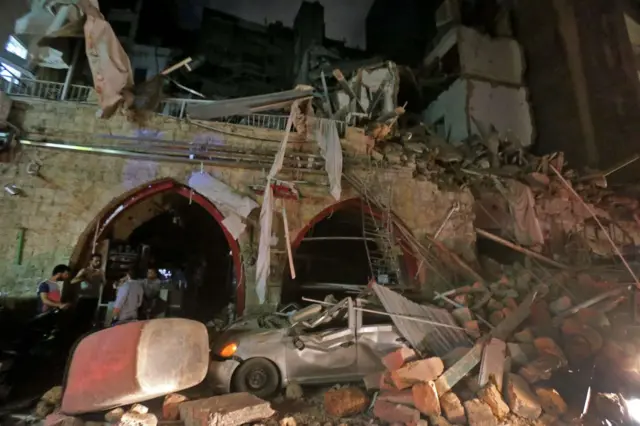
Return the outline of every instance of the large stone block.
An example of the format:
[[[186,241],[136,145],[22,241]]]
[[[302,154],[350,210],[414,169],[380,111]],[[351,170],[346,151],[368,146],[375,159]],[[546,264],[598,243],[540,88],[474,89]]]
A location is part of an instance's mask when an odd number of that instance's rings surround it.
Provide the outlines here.
[[[266,419],[272,416],[275,412],[271,407],[269,403],[257,397],[247,393],[233,393],[200,400],[183,402],[179,407],[180,417],[183,421],[185,426],[239,426],[247,423],[251,423]]]

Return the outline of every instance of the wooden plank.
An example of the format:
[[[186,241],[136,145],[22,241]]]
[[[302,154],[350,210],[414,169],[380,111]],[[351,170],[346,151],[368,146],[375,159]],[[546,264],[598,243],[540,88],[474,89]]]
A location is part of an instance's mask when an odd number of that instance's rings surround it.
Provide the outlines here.
[[[441,396],[448,392],[480,362],[485,344],[481,341],[476,343],[473,348],[436,380],[435,385],[439,396]]]
[[[496,385],[501,392],[502,390],[506,353],[506,344],[504,341],[494,338],[493,337],[484,348],[480,368],[480,372],[478,378],[478,382],[481,388],[487,385],[493,376]]]

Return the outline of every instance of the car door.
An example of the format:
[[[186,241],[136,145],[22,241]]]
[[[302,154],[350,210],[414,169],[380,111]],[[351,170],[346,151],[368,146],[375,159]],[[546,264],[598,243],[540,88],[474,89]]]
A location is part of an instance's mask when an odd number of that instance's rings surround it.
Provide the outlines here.
[[[381,361],[382,357],[405,345],[405,341],[397,331],[391,319],[388,315],[377,314],[358,310],[356,313],[356,339],[358,372],[361,376],[382,371],[385,369]],[[361,302],[358,300],[355,305],[359,307]]]
[[[285,360],[288,380],[300,383],[327,383],[338,379],[345,380],[359,377],[356,369],[357,355],[355,340],[355,330],[356,324],[352,298],[342,300],[338,305],[344,305],[338,318],[312,327],[297,334],[286,342]]]

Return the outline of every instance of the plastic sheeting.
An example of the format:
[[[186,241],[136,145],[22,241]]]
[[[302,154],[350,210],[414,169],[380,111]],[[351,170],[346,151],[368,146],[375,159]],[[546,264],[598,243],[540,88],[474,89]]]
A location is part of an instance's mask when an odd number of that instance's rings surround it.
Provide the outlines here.
[[[314,130],[315,132],[315,137],[320,149],[322,155],[325,161],[325,169],[328,175],[330,188],[330,192],[336,201],[339,201],[341,196],[341,182],[343,162],[342,149],[335,120],[328,120],[317,117]]]
[[[94,82],[94,86],[98,97],[98,102],[102,110],[102,118],[109,118],[123,101],[122,91],[127,87],[133,87],[133,76],[130,61],[127,55],[110,25],[104,18],[100,11],[96,0],[80,0],[79,5],[87,17],[84,27],[86,43],[86,52]]]
[[[264,303],[266,299],[267,282],[270,270],[270,246],[272,229],[273,203],[273,191],[270,184],[282,167],[287,144],[294,120],[294,115],[298,109],[297,101],[291,106],[291,112],[288,119],[284,136],[269,173],[267,179],[260,216],[260,235],[258,255],[256,266],[257,282],[256,287],[256,291],[260,304]]]
[[[246,227],[242,219],[248,217],[252,210],[258,207],[258,203],[248,197],[236,193],[232,188],[208,174],[203,172],[195,172],[190,177],[188,183],[189,187],[196,191],[211,201],[218,208],[225,218],[222,223],[235,240],[240,236]]]

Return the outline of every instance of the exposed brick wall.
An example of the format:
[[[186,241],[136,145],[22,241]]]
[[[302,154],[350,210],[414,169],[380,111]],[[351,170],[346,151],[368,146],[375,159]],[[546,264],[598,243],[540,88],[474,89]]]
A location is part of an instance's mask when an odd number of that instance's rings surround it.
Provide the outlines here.
[[[199,165],[171,162],[143,161],[129,158],[24,147],[13,164],[0,164],[1,184],[13,183],[24,190],[24,196],[16,198],[0,191],[0,291],[19,297],[33,297],[38,280],[48,275],[56,263],[68,263],[81,235],[91,233],[95,226],[95,220],[110,205],[114,207],[136,188],[158,179],[169,178],[185,183],[192,172],[200,169]],[[387,191],[393,187],[393,208],[420,240],[428,233],[433,234],[439,227],[453,201],[460,202],[461,211],[448,223],[440,237],[444,243],[468,259],[474,258],[473,199],[469,192],[440,192],[433,183],[414,180],[409,170],[379,170],[374,173],[377,191]],[[22,123],[26,130],[25,139],[43,139],[81,142],[86,144],[105,145],[114,140],[96,138],[96,134],[132,136],[137,129],[120,116],[107,121],[95,119],[96,108],[69,103],[36,101],[18,106],[11,117],[15,123]],[[286,202],[292,238],[321,211],[335,203],[323,184],[327,179],[323,173],[305,174],[301,176],[290,176],[291,180],[304,180],[313,184],[300,186],[302,200]],[[249,136],[273,138],[269,143],[235,133],[227,125],[222,125],[219,135],[226,145],[241,146],[274,153],[282,133],[245,129]],[[264,170],[208,166],[204,169],[240,192],[251,195],[248,185],[260,182],[265,176]],[[148,128],[153,131],[162,131],[161,138],[169,140],[190,140],[204,129],[160,116],[149,123]],[[244,273],[246,280],[246,305],[249,309],[256,304],[253,266],[246,263]],[[14,260],[18,244],[16,238],[21,227],[26,229],[22,265],[15,265]],[[26,174],[27,163],[35,159],[42,163],[40,178]],[[241,237],[240,246],[249,245],[248,250],[255,250],[258,241],[249,241],[249,234],[256,238],[260,233],[255,230]],[[274,269],[284,269],[286,259],[283,251],[273,254]],[[271,301],[277,302],[280,285],[277,272],[272,278]],[[343,183],[343,199],[359,197],[354,190]],[[281,245],[284,239],[277,215],[274,229],[278,230]],[[365,170],[355,171],[368,180],[371,174]],[[308,150],[311,143],[298,146]]]

